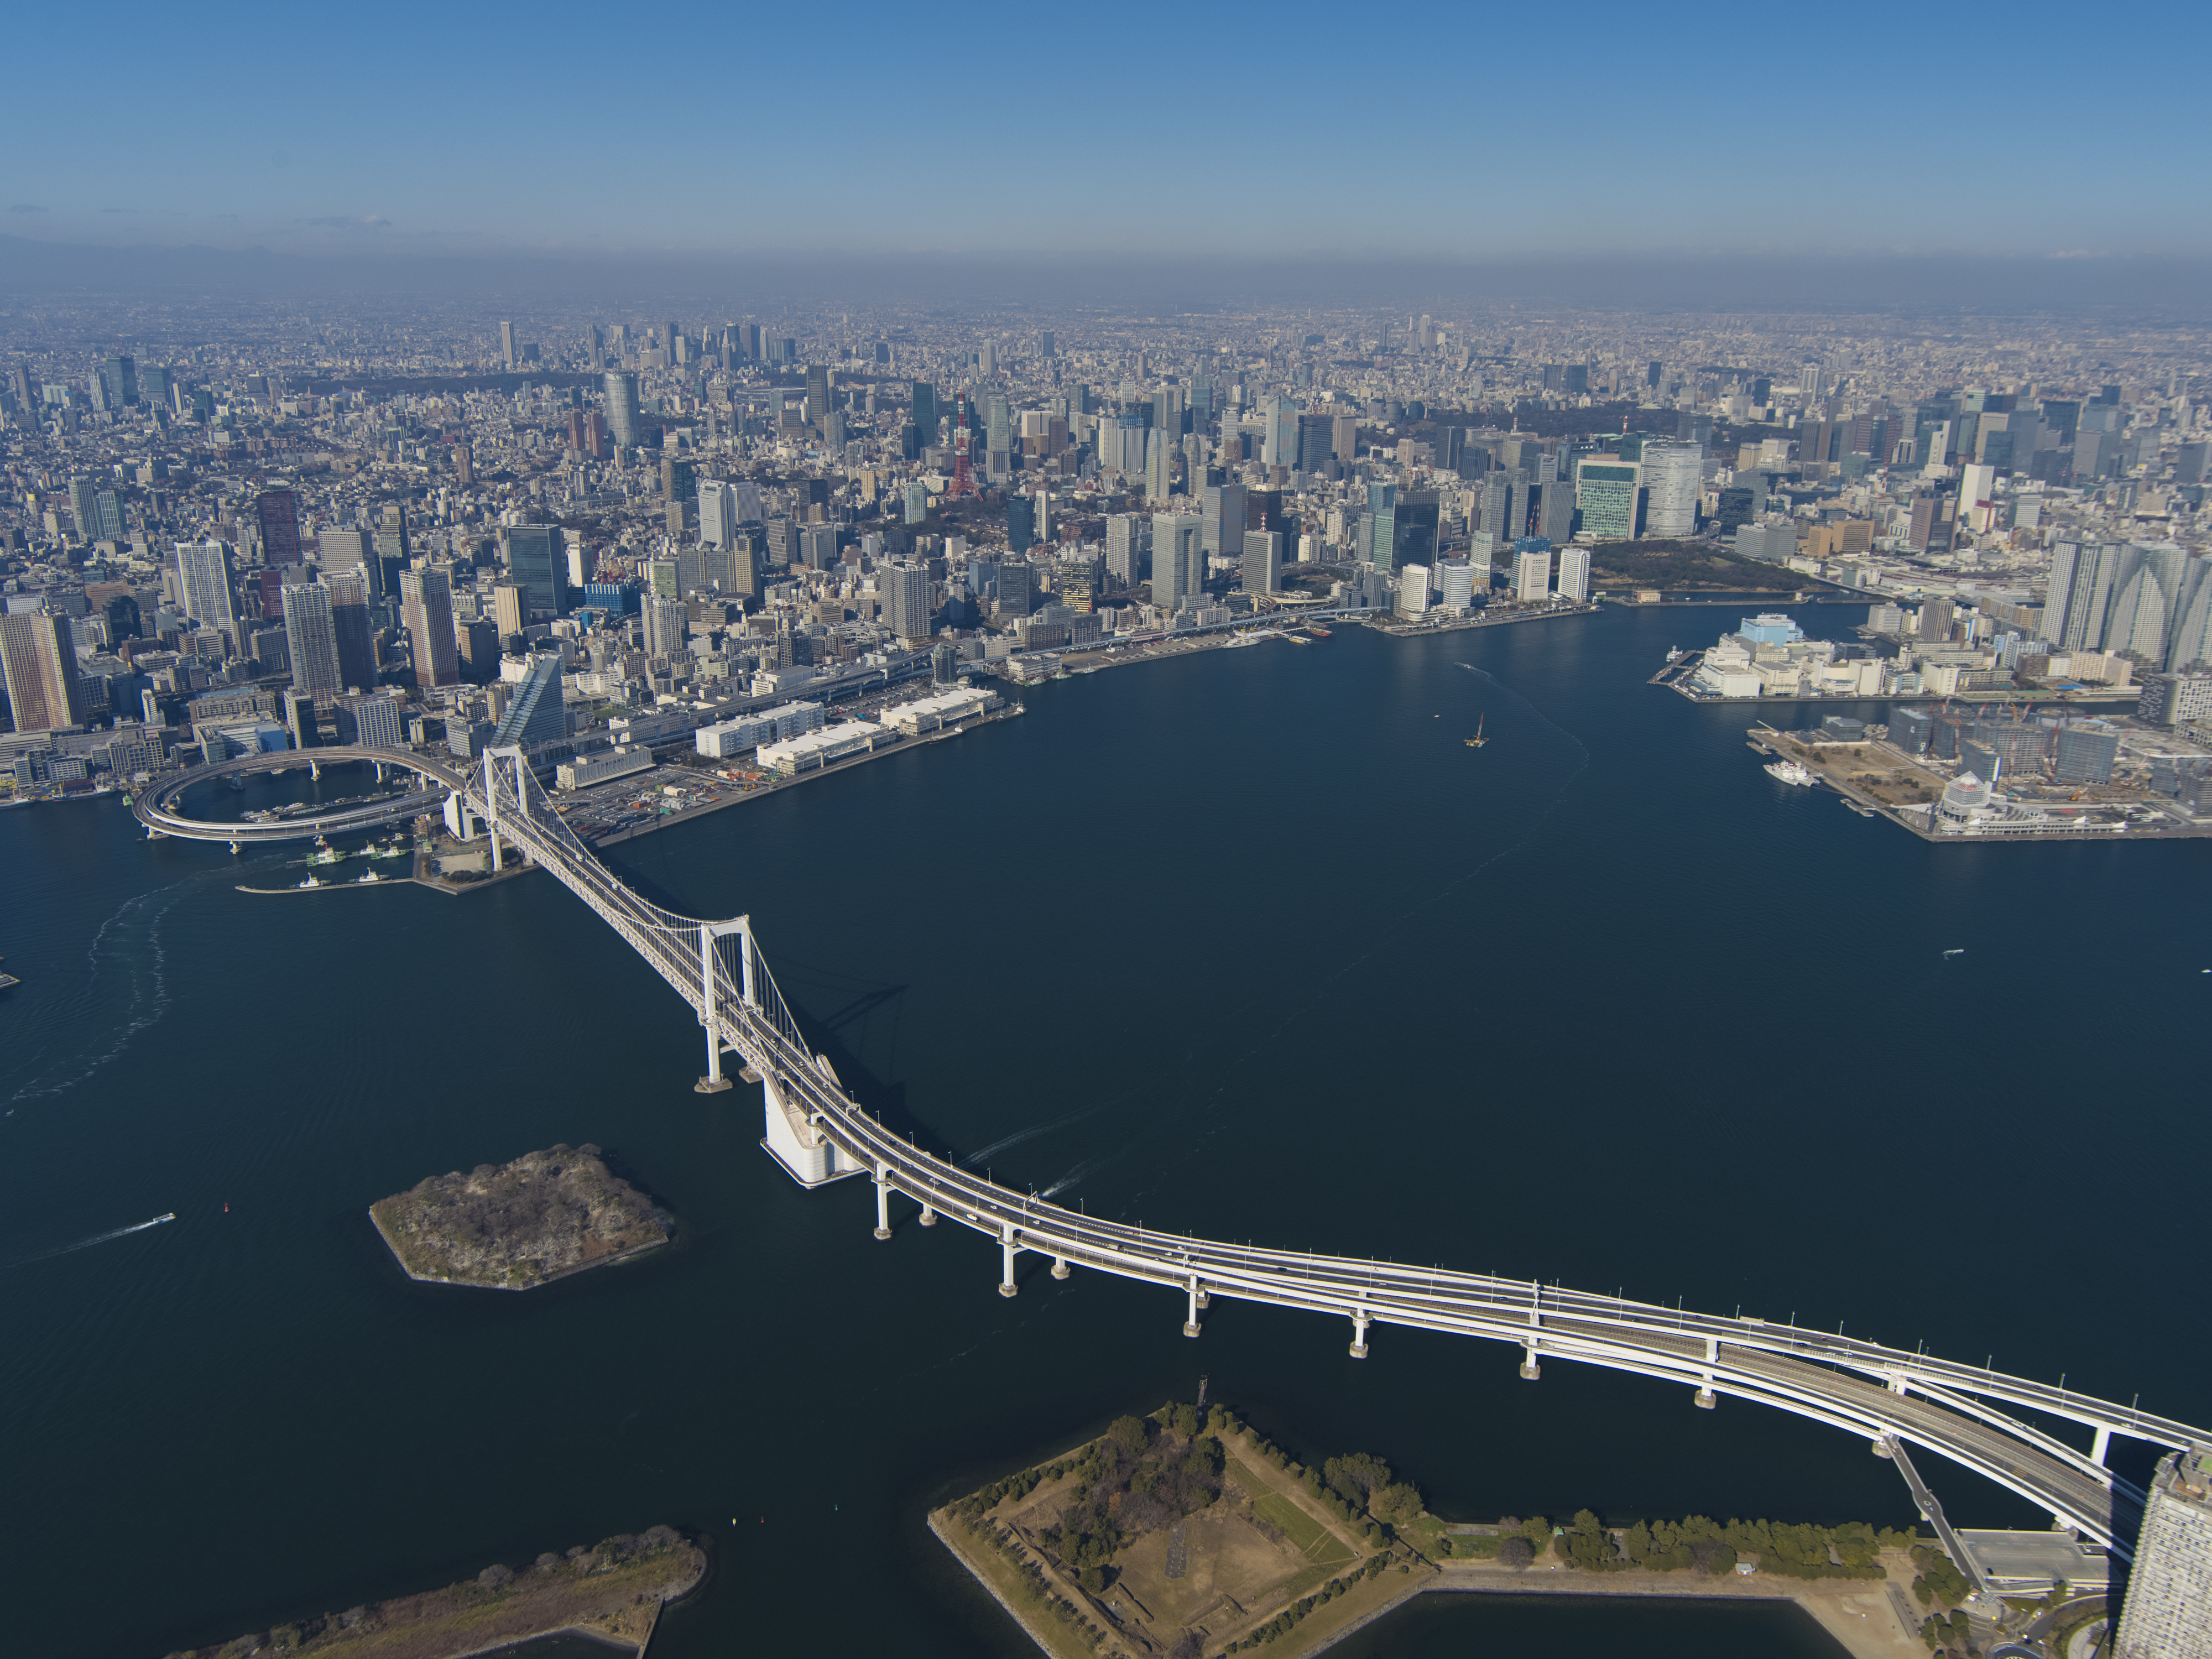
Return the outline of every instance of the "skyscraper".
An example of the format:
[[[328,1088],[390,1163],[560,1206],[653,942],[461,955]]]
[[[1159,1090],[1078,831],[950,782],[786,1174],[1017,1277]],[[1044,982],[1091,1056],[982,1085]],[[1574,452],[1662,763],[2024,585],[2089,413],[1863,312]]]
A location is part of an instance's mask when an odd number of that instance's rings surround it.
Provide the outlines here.
[[[890,564],[884,573],[884,620],[902,644],[910,647],[927,641],[932,636],[932,583],[927,565],[899,560]]]
[[[528,610],[535,616],[564,617],[568,610],[567,560],[563,532],[554,526],[514,526],[502,531],[511,576],[528,593]]]
[[[809,365],[805,375],[805,416],[807,422],[818,427],[823,423],[830,410],[831,396],[829,368],[825,365]]]
[[[2119,568],[2124,544],[2060,541],[2054,548],[2040,637],[2063,650],[2100,649],[2115,578]]]
[[[373,635],[368,607],[369,596],[365,575],[358,568],[349,571],[325,570],[322,581],[329,594],[329,606],[341,684],[349,690],[363,689],[374,685],[376,671]]]
[[[296,495],[290,489],[264,489],[255,500],[254,512],[261,534],[263,563],[273,567],[302,562],[299,529]]]
[[[99,535],[98,490],[96,482],[89,477],[72,477],[68,484],[71,512],[77,534],[85,540],[96,539]]]
[[[1626,540],[1634,538],[1640,479],[1640,465],[1611,459],[1583,460],[1578,466],[1575,502],[1581,514],[1580,537],[1586,540]]]
[[[1516,559],[1516,599],[1524,602],[1538,601],[1546,598],[1550,589],[1552,556],[1548,548],[1541,550],[1523,550]]]
[[[659,659],[678,656],[684,653],[688,633],[688,608],[683,600],[654,593],[647,595],[641,607],[645,651],[648,657]]]
[[[1585,549],[1569,547],[1560,550],[1558,576],[1558,591],[1561,597],[1575,603],[1585,603],[1588,599],[1590,555]]]
[[[1106,569],[1109,575],[1125,586],[1133,586],[1142,579],[1143,520],[1137,514],[1109,514],[1106,523]]]
[[[2212,1605],[2212,1450],[2193,1444],[2161,1458],[2153,1476],[2120,1621],[2114,1659],[2201,1659],[2212,1651],[2212,1626],[2208,1626],[2206,1609]]]
[[[1644,445],[1642,456],[1643,482],[1648,490],[1645,533],[1652,537],[1684,538],[1695,534],[1697,507],[1701,483],[1702,450],[1697,444],[1674,440],[1651,440]]]
[[[105,385],[109,409],[118,410],[137,405],[140,400],[135,360],[130,356],[117,356],[104,360],[99,375]]]
[[[1200,516],[1163,512],[1153,514],[1152,596],[1153,605],[1170,615],[1203,589],[1206,566],[1202,538],[1202,521]]]
[[[1176,438],[1154,427],[1146,434],[1145,491],[1146,497],[1158,506],[1164,507],[1170,495],[1171,475],[1171,459],[1176,449]]]
[[[240,641],[234,591],[230,548],[220,540],[175,544],[183,600],[187,617],[203,626],[220,629],[229,637],[235,650]]]
[[[346,688],[341,668],[329,589],[317,584],[291,583],[281,589],[293,688],[323,702],[333,699]]]
[[[408,631],[417,688],[425,690],[459,684],[458,647],[453,623],[450,574],[445,568],[434,568],[402,572],[399,580],[403,623]]]
[[[1269,399],[1265,409],[1263,463],[1269,466],[1295,467],[1297,461],[1298,423],[1297,404],[1289,398],[1279,395]]]
[[[1396,485],[1389,483],[1370,483],[1367,487],[1367,510],[1362,520],[1366,540],[1358,550],[1358,558],[1386,574],[1395,568],[1395,556]]]
[[[1241,554],[1241,583],[1243,592],[1255,595],[1272,594],[1278,591],[1282,558],[1283,532],[1274,531],[1252,531],[1244,535]]]
[[[0,614],[0,663],[17,732],[44,731],[82,724],[86,717],[84,693],[78,675],[73,635],[67,617],[39,614]]]
[[[608,370],[603,377],[606,422],[618,447],[634,447],[639,441],[641,417],[636,374],[617,370]]]
[[[503,364],[507,371],[513,372],[519,363],[513,320],[502,320],[500,325],[501,347]]]
[[[1204,491],[1201,517],[1204,550],[1231,558],[1242,557],[1246,539],[1247,488],[1238,484],[1206,485]]]

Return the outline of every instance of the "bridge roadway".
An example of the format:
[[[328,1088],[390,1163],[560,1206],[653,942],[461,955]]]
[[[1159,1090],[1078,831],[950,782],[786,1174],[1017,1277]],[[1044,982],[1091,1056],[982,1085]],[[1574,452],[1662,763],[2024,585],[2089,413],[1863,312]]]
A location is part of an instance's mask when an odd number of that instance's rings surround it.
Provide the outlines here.
[[[891,1194],[919,1202],[925,1227],[945,1217],[994,1238],[1001,1252],[1000,1292],[1018,1294],[1013,1258],[1024,1250],[1051,1258],[1054,1278],[1080,1267],[1174,1288],[1185,1299],[1185,1334],[1200,1334],[1200,1313],[1219,1296],[1327,1314],[1351,1322],[1353,1357],[1366,1358],[1371,1326],[1393,1325],[1490,1339],[1523,1349],[1522,1375],[1535,1378],[1546,1357],[1575,1360],[1688,1385],[1701,1407],[1724,1395],[1762,1403],[1862,1436],[1881,1454],[1895,1440],[1942,1455],[2047,1509],[2054,1519],[2129,1558],[2144,1503],[2142,1491],[2103,1467],[2111,1437],[2120,1434],[2169,1448],[2212,1441],[2203,1429],[2062,1388],[1875,1343],[1751,1318],[1708,1315],[1501,1277],[1205,1240],[1093,1218],[994,1183],[890,1132],[846,1093],[825,1060],[812,1053],[781,1000],[745,918],[712,923],[659,908],[623,886],[557,817],[517,750],[491,751],[466,793],[492,832],[495,862],[515,844],[589,904],[691,1004],[707,1033],[708,1073],[700,1089],[722,1089],[721,1054],[734,1050],[763,1081],[769,1148],[805,1185],[866,1173],[877,1187],[877,1237],[889,1238]],[[2088,1452],[2008,1414],[2007,1407],[2081,1426],[2094,1437]]]
[[[246,756],[160,777],[133,797],[133,814],[150,835],[230,842],[234,851],[244,844],[282,842],[368,830],[436,810],[449,793],[466,787],[470,775],[414,751],[345,745]],[[365,762],[413,771],[438,787],[378,803],[356,806],[315,817],[300,816],[266,823],[207,821],[191,818],[174,808],[186,789],[213,780],[344,762]]]

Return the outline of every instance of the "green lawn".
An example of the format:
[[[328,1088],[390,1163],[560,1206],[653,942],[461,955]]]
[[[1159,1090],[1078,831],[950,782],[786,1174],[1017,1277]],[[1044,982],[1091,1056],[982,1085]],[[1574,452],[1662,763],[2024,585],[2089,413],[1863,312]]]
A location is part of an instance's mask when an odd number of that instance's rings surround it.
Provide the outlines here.
[[[1308,1559],[1321,1565],[1348,1562],[1353,1559],[1350,1551],[1320,1523],[1282,1494],[1270,1493],[1255,1499],[1254,1511],[1280,1529]]]

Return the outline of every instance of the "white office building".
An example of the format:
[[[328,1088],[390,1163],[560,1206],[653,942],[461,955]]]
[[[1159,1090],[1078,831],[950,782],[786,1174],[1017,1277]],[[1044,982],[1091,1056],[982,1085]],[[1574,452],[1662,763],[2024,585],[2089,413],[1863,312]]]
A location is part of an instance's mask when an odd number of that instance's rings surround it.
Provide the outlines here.
[[[1675,440],[1654,440],[1645,442],[1642,456],[1642,484],[1646,491],[1644,534],[1655,538],[1684,538],[1696,533],[1696,514],[1702,478],[1703,450],[1697,443]]]
[[[1524,551],[1516,559],[1516,599],[1525,602],[1539,601],[1547,598],[1550,591],[1552,556],[1548,550]]]
[[[1409,617],[1425,617],[1429,608],[1430,587],[1430,568],[1420,564],[1407,564],[1399,570],[1399,586],[1396,608],[1399,615]]]
[[[1557,591],[1560,598],[1577,604],[1587,603],[1589,586],[1589,554],[1585,549],[1569,547],[1560,550],[1558,574]]]

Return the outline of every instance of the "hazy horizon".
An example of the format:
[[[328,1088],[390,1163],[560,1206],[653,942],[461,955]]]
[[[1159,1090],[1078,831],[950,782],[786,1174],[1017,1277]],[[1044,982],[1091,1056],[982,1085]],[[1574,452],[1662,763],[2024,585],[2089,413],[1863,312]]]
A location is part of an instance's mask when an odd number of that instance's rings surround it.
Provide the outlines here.
[[[1103,14],[848,6],[826,31],[808,14],[663,7],[643,26],[575,5],[436,9],[404,2],[360,14],[233,5],[216,20],[134,3],[94,14],[52,8],[18,20],[18,63],[97,66],[96,76],[19,76],[11,143],[0,161],[0,228],[46,245],[197,246],[295,254],[771,261],[978,259],[1613,262],[1659,257],[1845,259],[2212,257],[2212,187],[2181,144],[2107,137],[2114,112],[2186,107],[2202,12],[2156,4],[2125,30],[2087,28],[2077,12],[1915,13],[1910,35],[1741,6],[1668,13],[1620,4],[1373,21],[1298,4],[1244,15],[1139,3]]]

